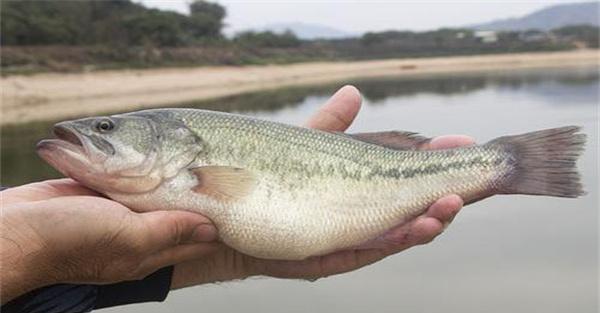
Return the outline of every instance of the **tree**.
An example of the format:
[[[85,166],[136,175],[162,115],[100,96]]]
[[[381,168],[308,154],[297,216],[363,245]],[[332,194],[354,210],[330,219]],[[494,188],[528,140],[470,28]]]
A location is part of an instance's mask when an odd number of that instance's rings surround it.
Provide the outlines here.
[[[1,19],[1,44],[6,45],[50,45],[54,44],[77,45],[138,45],[175,46],[187,44],[203,38],[220,38],[226,11],[221,5],[204,1],[196,1],[190,4],[190,16],[172,12],[146,8],[129,0],[77,1],[35,1],[31,0],[9,1],[0,1],[2,15]]]
[[[30,1],[0,1],[2,14],[2,44],[15,45],[60,44],[75,44],[86,39],[85,33],[89,30],[87,20],[89,13],[89,3],[83,2],[61,1],[52,2],[50,1],[42,1],[38,2]]]
[[[170,12],[155,10],[151,10],[145,12],[125,17],[122,21],[122,30],[126,32],[127,42],[134,45],[178,46],[186,43],[186,35],[182,26],[185,16],[179,14],[174,12]]]
[[[189,7],[190,11],[189,24],[189,30],[194,38],[208,37],[211,38],[218,38],[222,36],[221,32],[224,25],[223,20],[226,15],[226,11],[224,7],[216,3],[212,3],[202,0],[198,0],[191,3]]]

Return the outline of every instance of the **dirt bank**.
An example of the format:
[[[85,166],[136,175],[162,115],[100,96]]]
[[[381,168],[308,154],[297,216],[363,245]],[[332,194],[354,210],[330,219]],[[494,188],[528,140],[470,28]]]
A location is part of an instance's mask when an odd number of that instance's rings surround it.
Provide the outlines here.
[[[581,51],[532,53],[453,57],[379,60],[352,62],[322,62],[285,65],[234,67],[210,67],[108,71],[79,74],[41,74],[30,76],[12,76],[1,78],[2,92],[2,125],[41,120],[60,119],[74,116],[91,115],[107,112],[134,110],[160,106],[193,100],[200,100],[277,87],[340,81],[356,78],[383,76],[433,75],[439,73],[460,73],[464,72],[509,70],[516,69],[600,65],[599,50],[579,50]]]

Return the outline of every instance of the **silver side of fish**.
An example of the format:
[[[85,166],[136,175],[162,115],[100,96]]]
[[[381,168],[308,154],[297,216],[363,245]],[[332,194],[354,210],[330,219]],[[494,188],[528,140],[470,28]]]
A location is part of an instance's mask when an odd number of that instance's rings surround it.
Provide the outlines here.
[[[207,216],[216,224],[221,240],[235,249],[253,256],[272,259],[297,260],[358,246],[381,235],[391,228],[406,222],[425,211],[434,201],[445,195],[458,194],[468,203],[497,194],[523,194],[565,197],[578,197],[584,193],[575,164],[584,147],[585,137],[578,127],[570,126],[499,138],[482,145],[436,151],[424,151],[417,149],[429,139],[407,132],[387,132],[350,135],[309,129],[260,120],[240,115],[189,109],[158,109],[104,117],[97,117],[59,123],[55,127],[56,139],[44,140],[38,144],[38,153],[58,170],[88,186],[138,211],[165,210],[190,210]]]

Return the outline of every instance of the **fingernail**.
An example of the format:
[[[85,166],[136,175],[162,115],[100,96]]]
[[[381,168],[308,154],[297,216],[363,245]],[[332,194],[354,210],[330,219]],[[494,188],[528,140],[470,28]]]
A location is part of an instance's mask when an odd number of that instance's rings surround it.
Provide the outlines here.
[[[202,224],[198,226],[197,226],[194,231],[192,236],[192,240],[196,242],[208,242],[213,241],[217,239],[217,230],[213,225],[207,224]]]

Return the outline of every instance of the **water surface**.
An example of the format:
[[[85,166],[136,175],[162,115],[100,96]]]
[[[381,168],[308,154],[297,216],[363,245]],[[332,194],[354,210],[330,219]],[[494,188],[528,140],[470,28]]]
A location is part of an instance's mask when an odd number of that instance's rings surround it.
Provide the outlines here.
[[[474,204],[463,210],[446,232],[429,245],[413,248],[366,268],[347,274],[320,280],[316,283],[262,278],[210,286],[201,286],[173,292],[164,304],[146,304],[106,310],[105,312],[451,312],[598,312],[598,121],[599,77],[595,67],[569,70],[546,70],[413,78],[409,79],[385,78],[352,82],[362,91],[365,99],[363,110],[350,130],[355,132],[400,129],[420,132],[429,136],[453,133],[470,134],[481,143],[498,136],[566,125],[581,125],[588,136],[588,145],[580,164],[588,195],[577,200],[524,196],[499,196]],[[340,84],[322,86],[289,88],[249,94],[217,100],[173,105],[237,112],[288,123],[302,123]],[[32,148],[36,141],[47,135],[51,122],[2,128],[2,184],[14,185],[57,176],[55,172],[37,158]]]

